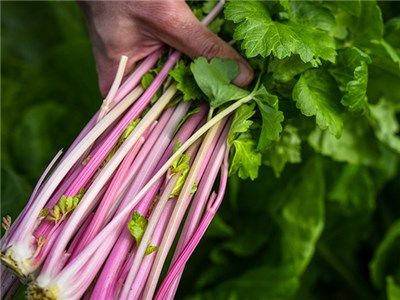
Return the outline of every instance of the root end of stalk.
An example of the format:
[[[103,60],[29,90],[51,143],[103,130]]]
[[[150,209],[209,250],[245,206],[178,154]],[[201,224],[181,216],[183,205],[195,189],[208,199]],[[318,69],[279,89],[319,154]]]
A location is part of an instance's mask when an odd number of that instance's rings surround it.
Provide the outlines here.
[[[22,271],[15,260],[12,257],[1,252],[0,255],[1,264],[5,266],[10,270],[17,276],[21,279],[24,280],[28,279],[27,278],[25,274]]]
[[[55,300],[57,299],[58,289],[56,288],[45,288],[41,287],[35,283],[31,283],[28,287],[26,293],[26,298],[30,300]]]

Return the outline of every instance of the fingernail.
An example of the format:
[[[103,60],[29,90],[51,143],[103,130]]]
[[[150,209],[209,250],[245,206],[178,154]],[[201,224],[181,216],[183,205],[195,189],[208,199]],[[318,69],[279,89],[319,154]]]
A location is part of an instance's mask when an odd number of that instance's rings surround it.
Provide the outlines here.
[[[239,69],[240,73],[239,74],[233,82],[236,86],[237,85],[241,87],[244,87],[250,84],[253,79],[253,70],[248,65],[241,62],[239,62]]]

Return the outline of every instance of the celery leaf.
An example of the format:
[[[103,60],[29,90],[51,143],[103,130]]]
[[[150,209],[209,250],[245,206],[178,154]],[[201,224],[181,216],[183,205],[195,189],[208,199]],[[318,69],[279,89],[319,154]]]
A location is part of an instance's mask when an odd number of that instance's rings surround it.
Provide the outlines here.
[[[334,62],[336,53],[334,40],[325,32],[300,23],[296,23],[295,20],[283,23],[272,20],[272,19],[265,3],[256,1],[234,1],[227,4],[225,11],[225,17],[237,24],[235,28],[234,38],[238,40],[242,40],[242,48],[245,49],[247,57],[254,57],[258,55],[266,57],[272,54],[280,59],[291,56],[293,54],[299,54],[300,58],[305,62],[309,62],[316,66],[321,64],[321,59],[328,60]]]
[[[305,116],[316,116],[316,122],[321,129],[328,129],[335,137],[339,138],[341,135],[343,127],[343,121],[341,117],[341,111],[339,102],[340,94],[335,82],[331,76],[325,71],[320,69],[316,70],[314,69],[303,73],[293,89],[293,98],[296,102],[296,105]]]
[[[246,179],[250,177],[251,181],[258,177],[258,170],[261,164],[261,154],[256,151],[256,144],[254,140],[249,138],[240,138],[233,141],[231,148],[232,160],[230,164],[230,168],[229,173],[233,174],[237,172],[239,177],[243,179]]]
[[[204,57],[200,57],[193,62],[190,68],[198,85],[203,92],[209,99],[210,105],[214,108],[218,107],[227,102],[240,99],[248,95],[249,92],[238,87],[231,83],[232,80],[236,78],[239,73],[239,68],[236,62],[229,60],[224,61],[217,57],[213,58],[209,63]]]
[[[177,89],[182,92],[184,101],[194,100],[203,98],[204,96],[202,92],[197,85],[193,77],[193,75],[189,68],[185,65],[183,61],[179,61],[174,69],[169,72],[169,73],[174,79],[177,83]]]
[[[132,235],[135,239],[137,245],[139,245],[142,238],[146,229],[148,224],[148,220],[138,212],[134,211],[132,215],[131,219],[128,224],[128,229]]]

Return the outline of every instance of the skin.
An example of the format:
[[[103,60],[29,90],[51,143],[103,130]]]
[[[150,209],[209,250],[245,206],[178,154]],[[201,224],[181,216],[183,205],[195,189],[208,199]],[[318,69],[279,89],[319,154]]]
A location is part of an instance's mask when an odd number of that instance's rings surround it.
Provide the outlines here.
[[[79,2],[85,17],[96,63],[99,80],[100,91],[104,96],[108,92],[117,70],[120,57],[125,54],[129,59],[124,75],[129,74],[139,61],[160,47],[166,44],[178,50],[193,59],[203,55],[209,59],[215,56],[225,59],[232,59],[238,62],[240,69],[240,73],[234,81],[236,85],[243,87],[249,84],[253,78],[253,71],[245,59],[236,52],[233,48],[220,38],[215,35],[197,20],[184,0],[165,0],[161,1],[153,0],[142,1],[135,0],[131,1],[91,1]]]

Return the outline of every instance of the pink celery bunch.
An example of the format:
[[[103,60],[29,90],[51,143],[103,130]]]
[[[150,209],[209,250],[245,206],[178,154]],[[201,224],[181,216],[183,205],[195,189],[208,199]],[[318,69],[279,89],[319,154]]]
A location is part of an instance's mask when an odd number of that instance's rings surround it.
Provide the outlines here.
[[[146,89],[140,84],[143,76],[153,68],[164,49],[160,49],[147,57],[125,82],[121,84],[127,57],[122,57],[113,85],[99,110],[88,123],[64,155],[58,152],[39,180],[25,208],[12,224],[8,217],[2,219],[6,232],[1,241],[1,268],[2,299],[10,299],[21,282],[28,283],[27,297],[31,299],[148,299],[173,299],[186,262],[199,242],[221,203],[227,183],[228,169],[228,148],[227,139],[230,127],[229,115],[242,104],[234,104],[212,117],[208,105],[179,101],[183,97],[168,74],[182,55],[176,51],[170,51],[168,58],[156,77]],[[173,250],[173,258],[165,278],[160,278],[167,256]],[[203,22],[208,23],[222,7],[222,0]],[[211,190],[219,173],[220,177],[219,189],[216,193]],[[154,103],[154,98],[160,89],[163,93]],[[178,242],[176,249],[171,249],[175,238]],[[178,229],[183,226],[182,235],[177,237]],[[189,215],[182,225],[185,214]]]

